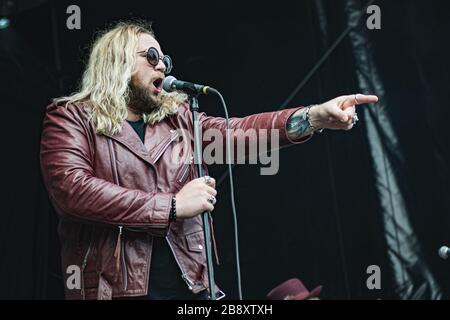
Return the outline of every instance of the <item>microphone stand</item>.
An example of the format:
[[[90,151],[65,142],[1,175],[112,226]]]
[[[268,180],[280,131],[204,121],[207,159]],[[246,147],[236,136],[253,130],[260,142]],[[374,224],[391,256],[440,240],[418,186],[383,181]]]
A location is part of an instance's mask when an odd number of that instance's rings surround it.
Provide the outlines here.
[[[216,296],[214,274],[214,269],[212,255],[211,235],[209,213],[205,211],[202,216],[205,244],[207,264],[207,268],[210,292],[210,296],[211,300],[217,300]],[[190,108],[192,113],[193,127],[194,131],[194,160],[197,165],[198,173],[199,177],[203,177],[202,160],[202,144],[200,138],[198,118],[199,107],[198,102],[198,94],[193,95],[189,95],[190,104]]]

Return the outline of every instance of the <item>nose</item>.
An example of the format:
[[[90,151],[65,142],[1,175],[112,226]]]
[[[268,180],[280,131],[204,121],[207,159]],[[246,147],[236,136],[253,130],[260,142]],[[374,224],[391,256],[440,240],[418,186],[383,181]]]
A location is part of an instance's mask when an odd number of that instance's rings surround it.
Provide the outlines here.
[[[165,73],[166,69],[166,67],[162,60],[163,59],[159,59],[158,64],[154,67],[156,71],[161,71],[159,72]]]

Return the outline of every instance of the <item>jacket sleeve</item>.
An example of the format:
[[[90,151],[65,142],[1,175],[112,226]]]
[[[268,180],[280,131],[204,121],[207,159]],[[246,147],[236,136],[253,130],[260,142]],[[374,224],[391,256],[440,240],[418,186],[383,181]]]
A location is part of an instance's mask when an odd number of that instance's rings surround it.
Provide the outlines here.
[[[240,118],[229,118],[230,132],[230,136],[232,141],[234,160],[237,160],[237,155],[241,156],[237,150],[239,143],[245,148],[245,157],[253,153],[249,146],[249,142],[256,139],[260,140],[262,138],[266,139],[267,150],[272,150],[293,144],[299,144],[305,142],[310,139],[312,135],[306,136],[296,140],[290,139],[287,133],[287,122],[291,115],[303,107],[298,107],[272,112],[259,113]],[[207,116],[205,113],[199,113],[199,120],[202,126],[203,137],[208,136],[207,131],[211,129],[217,130],[223,138],[224,148],[225,150],[226,126],[226,119],[224,118]],[[209,143],[208,139],[204,140],[203,148]],[[276,145],[272,145],[276,137]]]
[[[139,190],[127,189],[105,180],[96,177],[93,167],[94,152],[92,134],[84,114],[69,105],[67,106],[50,106],[44,119],[40,153],[40,162],[44,181],[53,204],[58,213],[65,217],[92,223],[101,223],[148,229],[148,231],[155,229],[155,233],[166,233],[169,223],[169,216],[172,194],[164,193],[149,193]]]

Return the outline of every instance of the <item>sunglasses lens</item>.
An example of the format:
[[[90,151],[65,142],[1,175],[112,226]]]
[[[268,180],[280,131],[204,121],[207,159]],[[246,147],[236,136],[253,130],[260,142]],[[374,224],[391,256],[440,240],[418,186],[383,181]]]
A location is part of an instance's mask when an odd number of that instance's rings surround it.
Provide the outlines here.
[[[173,67],[171,58],[169,56],[165,55],[163,58],[163,62],[165,66],[166,67],[165,74],[169,74],[171,72],[172,68]]]
[[[147,54],[147,58],[150,64],[151,64],[154,66],[156,66],[158,64],[159,60],[159,54],[157,50],[154,48],[152,47],[148,49]]]
[[[159,62],[160,58],[160,57],[159,53],[157,49],[153,47],[150,47],[147,52],[147,59],[150,64],[154,66],[157,66]],[[167,55],[166,55],[160,60],[162,60],[165,66],[165,74],[169,74],[171,72],[172,68],[173,67],[171,58]]]

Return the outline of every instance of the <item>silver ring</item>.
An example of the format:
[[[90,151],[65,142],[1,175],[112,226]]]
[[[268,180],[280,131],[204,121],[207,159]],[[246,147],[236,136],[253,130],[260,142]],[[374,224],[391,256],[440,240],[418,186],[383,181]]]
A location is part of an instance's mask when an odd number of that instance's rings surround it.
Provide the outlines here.
[[[355,103],[357,105],[358,105],[357,94],[354,95]]]
[[[216,203],[216,198],[212,195],[210,195],[207,201],[213,205]]]
[[[358,115],[355,113],[353,117],[352,125],[353,123],[353,125],[357,123],[359,120]]]
[[[210,176],[204,176],[205,183],[210,186],[211,186],[212,183],[211,182],[212,180]]]

